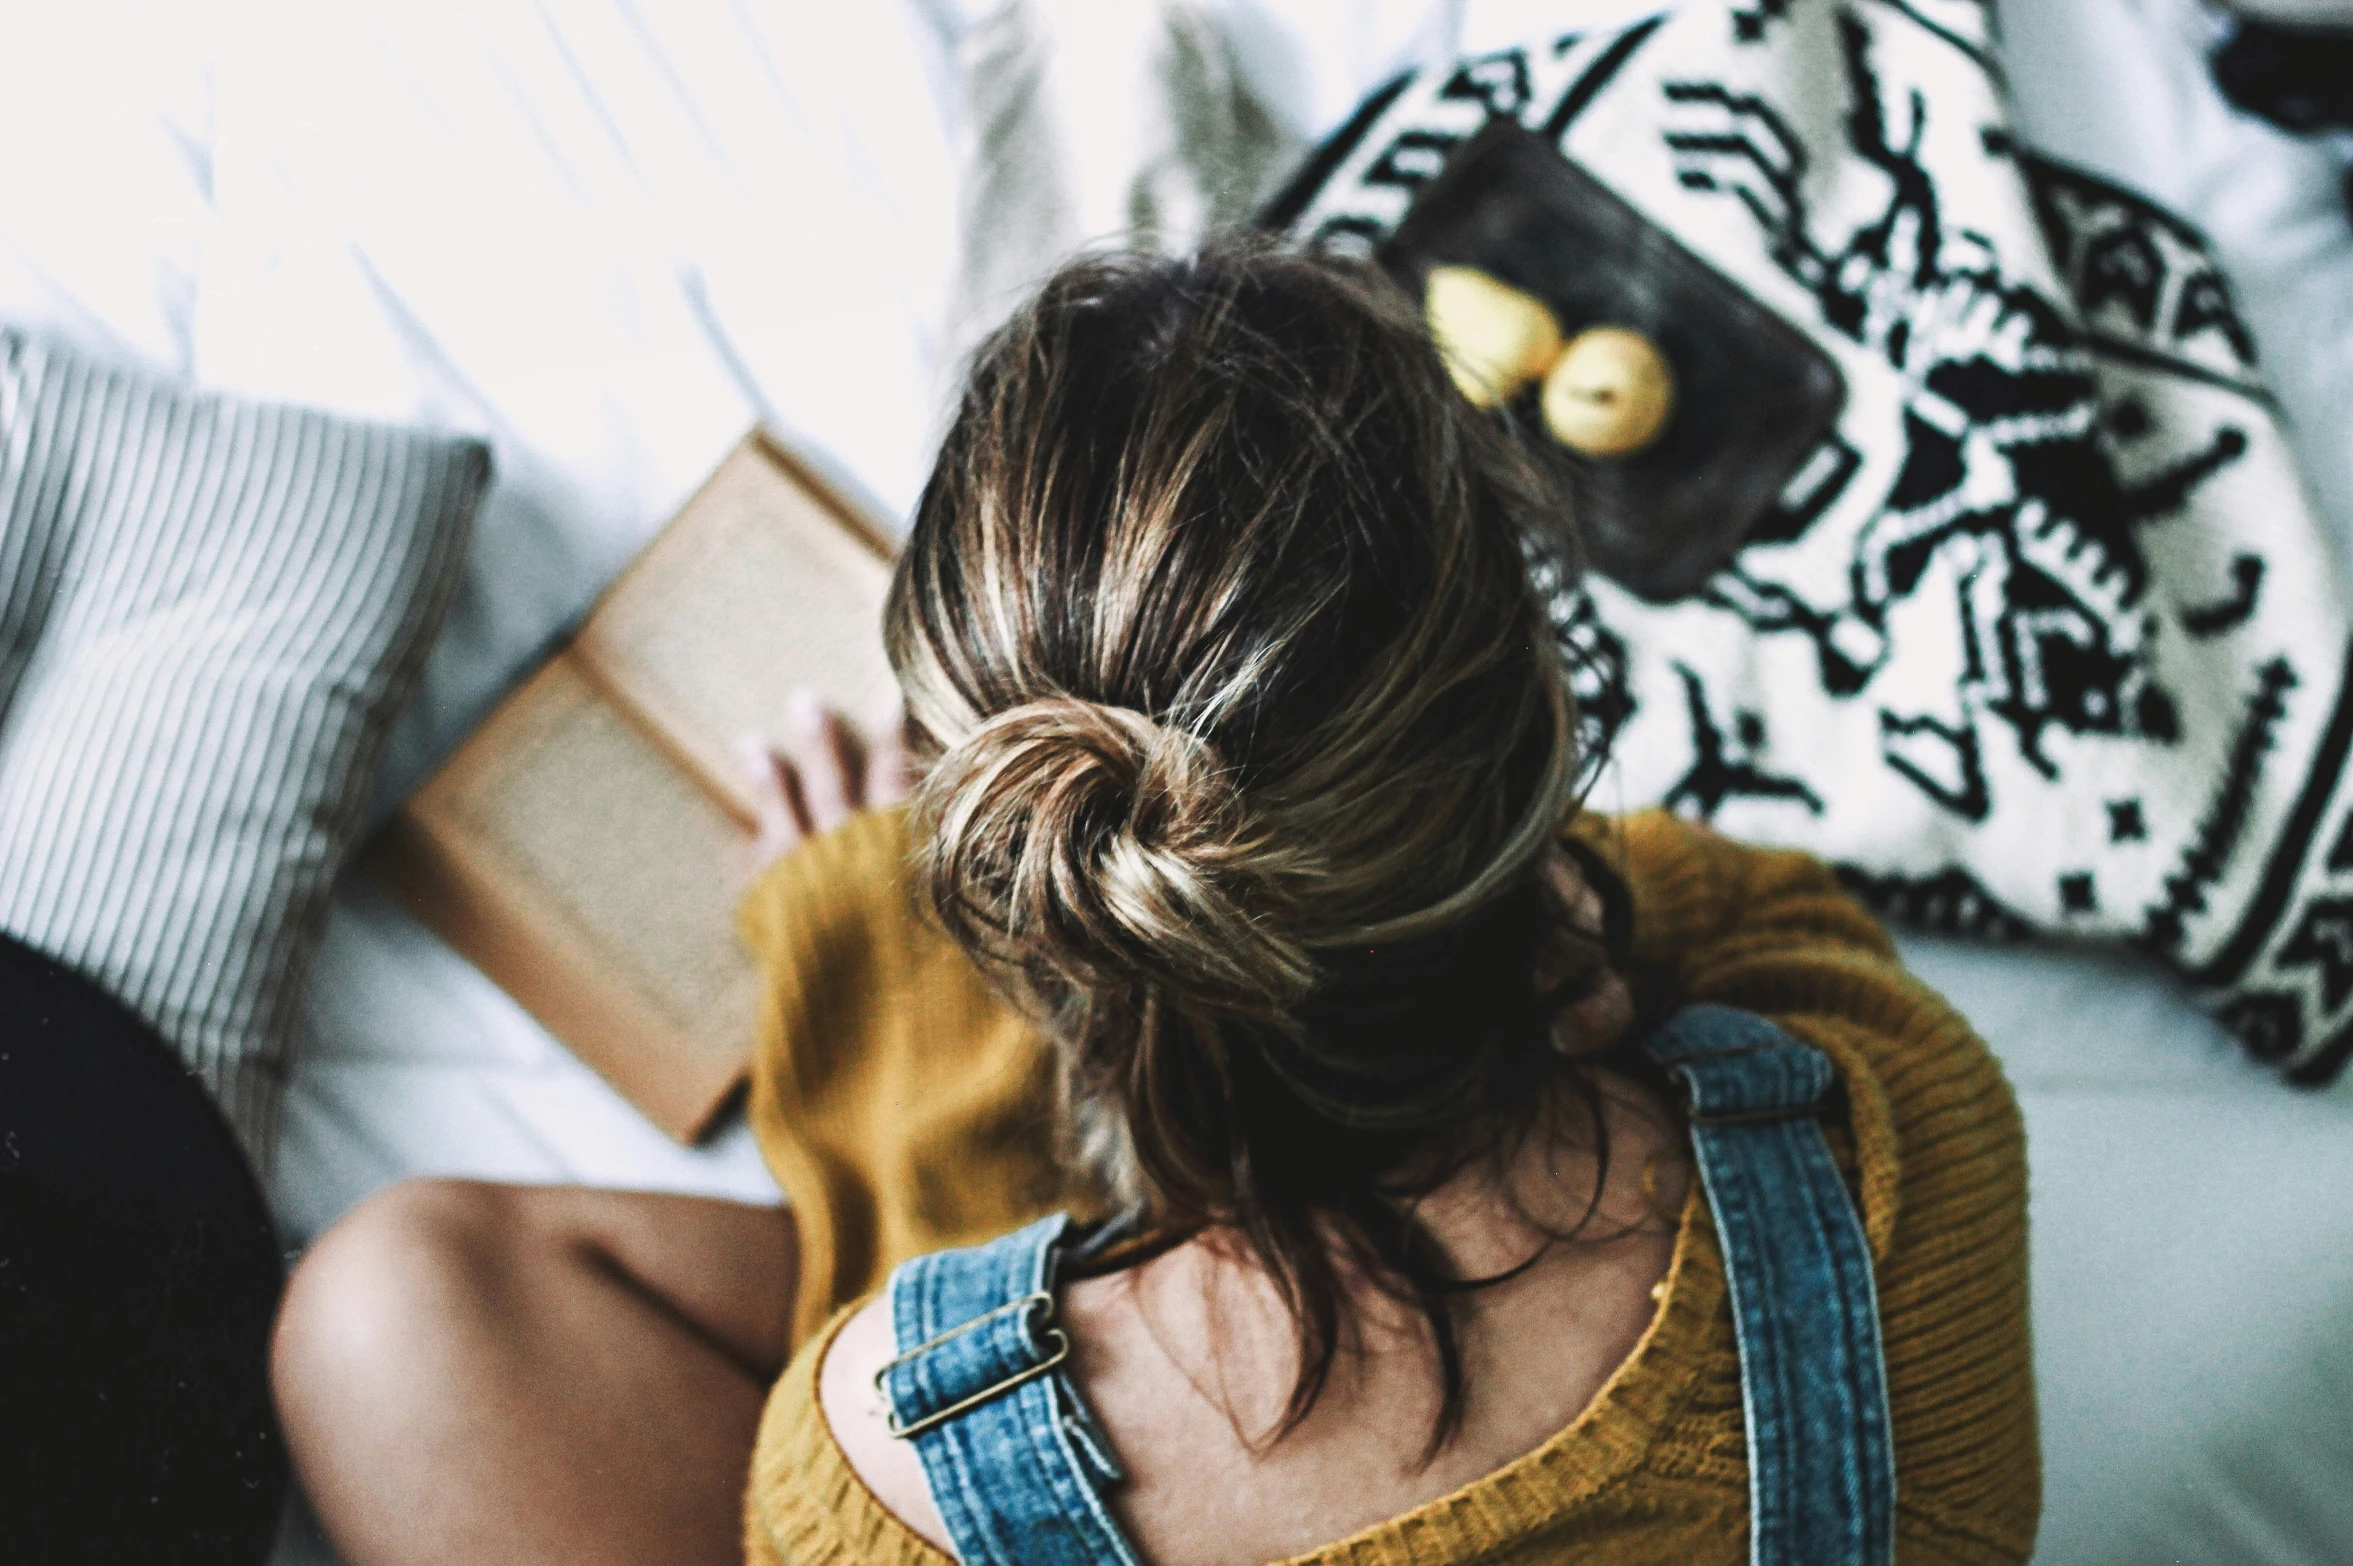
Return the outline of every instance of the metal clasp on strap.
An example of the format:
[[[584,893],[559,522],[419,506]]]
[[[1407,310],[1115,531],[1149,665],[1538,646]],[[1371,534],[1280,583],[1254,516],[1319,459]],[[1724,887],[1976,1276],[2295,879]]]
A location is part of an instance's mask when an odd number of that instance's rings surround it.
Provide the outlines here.
[[[1040,1291],[979,1315],[895,1357],[874,1374],[874,1383],[885,1402],[887,1434],[896,1439],[909,1439],[1052,1371],[1071,1356],[1072,1346],[1067,1333],[1052,1322],[1054,1299],[1050,1292]],[[1052,1350],[1047,1358],[909,1424],[900,1425],[886,1382],[892,1371],[965,1334],[976,1330],[1004,1315],[1032,1310],[1043,1311],[1038,1324]]]

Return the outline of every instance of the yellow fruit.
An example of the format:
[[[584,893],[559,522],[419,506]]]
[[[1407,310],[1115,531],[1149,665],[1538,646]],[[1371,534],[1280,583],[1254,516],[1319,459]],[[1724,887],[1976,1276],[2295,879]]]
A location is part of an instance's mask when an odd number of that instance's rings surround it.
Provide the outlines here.
[[[1439,265],[1428,273],[1424,303],[1427,322],[1459,390],[1477,407],[1492,407],[1509,398],[1522,386],[1544,374],[1562,347],[1558,323],[1543,302],[1472,267]]]
[[[1630,455],[1650,445],[1663,430],[1674,408],[1675,388],[1672,370],[1658,348],[1643,334],[1624,327],[1607,326],[1588,329],[1569,342],[1547,374],[1540,399],[1547,429],[1566,447],[1592,458],[1615,458]]]

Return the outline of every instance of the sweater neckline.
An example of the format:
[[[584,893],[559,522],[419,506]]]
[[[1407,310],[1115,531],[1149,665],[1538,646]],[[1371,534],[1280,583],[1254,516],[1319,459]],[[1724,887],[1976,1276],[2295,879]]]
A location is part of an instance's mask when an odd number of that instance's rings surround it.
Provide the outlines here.
[[[1431,1559],[1434,1546],[1447,1559],[1467,1559],[1523,1540],[1536,1528],[1555,1530],[1580,1507],[1630,1478],[1687,1400],[1705,1355],[1709,1331],[1724,1302],[1725,1284],[1703,1193],[1695,1180],[1685,1202],[1658,1309],[1639,1341],[1574,1420],[1531,1451],[1451,1492],[1333,1543],[1323,1545],[1274,1566],[1397,1566]]]
[[[1695,1182],[1685,1202],[1658,1309],[1636,1345],[1575,1419],[1533,1450],[1445,1495],[1275,1566],[1393,1566],[1430,1559],[1433,1546],[1450,1559],[1466,1559],[1525,1538],[1538,1518],[1548,1532],[1577,1508],[1632,1476],[1686,1400],[1705,1356],[1709,1329],[1723,1306],[1725,1284],[1702,1194]],[[948,1558],[910,1529],[864,1485],[820,1409],[816,1412],[826,1450],[872,1518],[889,1558],[930,1562]],[[811,1397],[839,1330],[858,1309],[852,1305],[819,1334],[811,1359]]]

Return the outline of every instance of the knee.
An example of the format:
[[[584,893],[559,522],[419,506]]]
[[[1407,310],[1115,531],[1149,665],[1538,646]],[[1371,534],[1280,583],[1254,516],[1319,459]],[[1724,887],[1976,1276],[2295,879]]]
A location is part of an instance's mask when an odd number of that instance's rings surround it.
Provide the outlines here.
[[[290,1277],[273,1337],[271,1368],[276,1400],[292,1433],[308,1422],[306,1414],[363,1402],[390,1377],[411,1378],[464,1341],[468,1319],[494,1307],[502,1270],[509,1266],[519,1214],[515,1194],[499,1186],[454,1180],[418,1180],[390,1187],[353,1210],[318,1240]]]

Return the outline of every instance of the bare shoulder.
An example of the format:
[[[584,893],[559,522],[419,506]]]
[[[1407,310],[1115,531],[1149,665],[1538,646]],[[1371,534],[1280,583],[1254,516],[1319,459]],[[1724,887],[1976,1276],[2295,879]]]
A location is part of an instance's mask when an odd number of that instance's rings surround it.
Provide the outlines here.
[[[896,1354],[896,1342],[886,1296],[876,1296],[855,1312],[831,1342],[819,1371],[819,1403],[825,1419],[850,1466],[882,1506],[927,1542],[952,1553],[951,1545],[912,1443],[891,1436],[886,1421],[886,1406],[873,1378]]]

